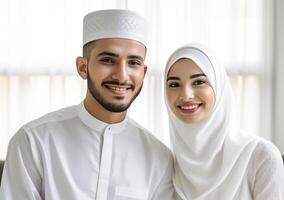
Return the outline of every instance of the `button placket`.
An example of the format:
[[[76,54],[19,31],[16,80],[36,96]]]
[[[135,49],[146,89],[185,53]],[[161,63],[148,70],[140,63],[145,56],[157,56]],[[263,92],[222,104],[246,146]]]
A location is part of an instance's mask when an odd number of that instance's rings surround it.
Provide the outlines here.
[[[98,184],[97,195],[97,199],[103,200],[107,200],[108,190],[109,182],[110,178],[110,174],[112,159],[112,149],[113,139],[111,126],[107,126],[109,127],[106,127],[103,138],[104,138],[103,141],[102,152],[100,168]]]

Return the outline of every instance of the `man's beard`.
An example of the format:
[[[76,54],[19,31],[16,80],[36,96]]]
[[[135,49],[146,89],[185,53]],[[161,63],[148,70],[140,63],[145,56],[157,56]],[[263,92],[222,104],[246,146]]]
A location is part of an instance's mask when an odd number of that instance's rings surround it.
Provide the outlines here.
[[[134,101],[141,91],[143,84],[144,83],[142,83],[140,88],[129,102],[128,104],[124,104],[112,103],[103,98],[103,96],[99,93],[97,89],[93,83],[88,73],[87,76],[87,85],[88,89],[93,97],[94,98],[95,98],[98,103],[107,110],[111,112],[115,112],[117,113],[126,111],[130,106],[133,101]],[[101,86],[104,87],[103,85],[106,83],[110,83],[110,82],[115,85],[115,84],[120,85],[125,85],[124,83],[120,83],[116,81],[105,81],[107,82],[102,82]],[[114,97],[118,100],[124,98],[122,97]],[[134,91],[135,87],[133,86],[132,85],[130,89]]]

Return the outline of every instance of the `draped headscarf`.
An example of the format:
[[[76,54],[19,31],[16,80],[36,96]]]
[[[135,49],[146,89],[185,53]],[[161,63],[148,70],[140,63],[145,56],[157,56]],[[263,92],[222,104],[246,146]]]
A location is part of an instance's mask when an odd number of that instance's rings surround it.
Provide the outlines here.
[[[207,48],[199,44],[190,44],[181,47],[172,54],[168,60],[165,71],[165,99],[169,117],[169,122],[172,148],[175,156],[175,163],[174,184],[177,192],[182,199],[187,200],[193,199],[198,200],[232,200],[237,193],[241,183],[245,176],[247,166],[258,141],[255,137],[248,135],[240,130],[237,125],[237,119],[235,115],[235,109],[233,93],[230,81],[224,68]],[[185,123],[175,116],[173,112],[170,108],[166,93],[167,84],[166,79],[171,66],[181,58],[186,58],[190,59],[197,64],[208,79],[212,87],[215,94],[215,103],[213,109],[206,118],[199,122],[195,123]]]

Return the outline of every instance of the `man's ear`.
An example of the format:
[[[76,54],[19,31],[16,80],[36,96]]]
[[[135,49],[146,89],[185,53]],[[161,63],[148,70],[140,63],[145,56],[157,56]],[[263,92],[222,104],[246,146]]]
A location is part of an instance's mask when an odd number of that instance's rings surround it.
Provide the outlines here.
[[[76,62],[77,71],[80,76],[84,79],[87,79],[87,75],[88,71],[87,66],[88,66],[87,59],[84,58],[80,56],[81,57],[77,57]]]
[[[144,77],[146,75],[148,67],[146,66],[148,65],[144,65]]]

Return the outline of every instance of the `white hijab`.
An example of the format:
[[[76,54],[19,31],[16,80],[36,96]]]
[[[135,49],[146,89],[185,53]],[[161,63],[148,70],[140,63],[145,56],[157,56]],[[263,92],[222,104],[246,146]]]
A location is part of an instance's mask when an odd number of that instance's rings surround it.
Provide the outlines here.
[[[175,165],[174,184],[178,193],[182,199],[187,200],[191,199],[200,200],[232,200],[237,193],[241,183],[245,176],[246,169],[258,140],[252,136],[246,135],[238,129],[234,110],[235,108],[233,101],[233,93],[229,79],[224,69],[207,49],[201,45],[193,44],[189,44],[177,49],[170,57],[167,63],[165,71],[165,87],[167,86],[166,81],[169,69],[175,62],[182,58],[188,58],[194,61],[206,75],[215,93],[215,105],[208,117],[200,122],[192,124],[187,124],[178,119],[171,110],[166,95],[165,98],[167,108],[169,115],[169,121],[172,147],[175,155]]]

